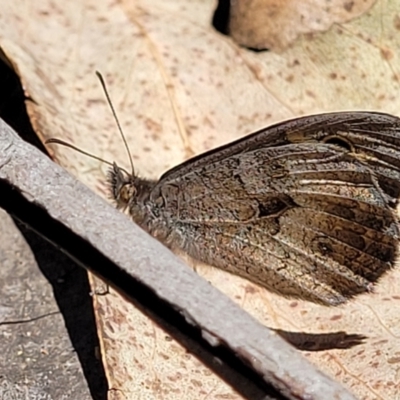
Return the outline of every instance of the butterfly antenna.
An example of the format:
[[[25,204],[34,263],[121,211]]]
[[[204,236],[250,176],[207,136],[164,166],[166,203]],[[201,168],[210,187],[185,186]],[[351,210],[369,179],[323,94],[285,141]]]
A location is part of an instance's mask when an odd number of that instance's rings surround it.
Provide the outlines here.
[[[47,140],[46,139],[45,144],[49,144],[54,143],[60,145],[62,145],[70,148],[74,150],[91,158],[99,161],[111,166],[114,164],[102,158],[85,151],[67,142],[60,139],[55,138],[51,138]]]
[[[109,95],[105,82],[102,75],[99,71],[96,71],[96,74],[99,80],[105,94],[106,98],[115,120],[119,131],[126,149],[130,162],[132,174],[133,177],[134,175],[134,168],[132,156],[129,147],[117,116]]]

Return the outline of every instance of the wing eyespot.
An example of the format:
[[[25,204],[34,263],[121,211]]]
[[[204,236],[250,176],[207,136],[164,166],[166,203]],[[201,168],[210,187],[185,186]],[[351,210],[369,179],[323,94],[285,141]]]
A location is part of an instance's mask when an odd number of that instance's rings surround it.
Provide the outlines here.
[[[355,151],[353,144],[344,138],[337,135],[330,135],[323,139],[323,143],[327,144],[331,144],[339,147],[343,149],[347,152],[354,153]]]

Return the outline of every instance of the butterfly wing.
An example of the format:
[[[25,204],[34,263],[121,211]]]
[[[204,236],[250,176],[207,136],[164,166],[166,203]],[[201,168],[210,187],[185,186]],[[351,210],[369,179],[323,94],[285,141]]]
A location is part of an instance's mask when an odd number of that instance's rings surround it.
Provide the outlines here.
[[[230,147],[208,153],[203,157],[189,161],[165,174],[151,195],[153,201],[162,197],[165,220],[171,221],[171,240],[194,258],[242,276],[282,295],[300,298],[329,305],[341,304],[354,295],[370,290],[373,284],[382,274],[393,266],[397,258],[398,227],[395,209],[400,188],[399,164],[400,156],[400,142],[398,133],[399,119],[382,114],[359,113],[353,114],[337,113],[325,115],[325,123],[321,124],[320,116],[302,118],[302,123],[290,121],[265,130],[235,143]],[[381,125],[375,119],[383,118]]]

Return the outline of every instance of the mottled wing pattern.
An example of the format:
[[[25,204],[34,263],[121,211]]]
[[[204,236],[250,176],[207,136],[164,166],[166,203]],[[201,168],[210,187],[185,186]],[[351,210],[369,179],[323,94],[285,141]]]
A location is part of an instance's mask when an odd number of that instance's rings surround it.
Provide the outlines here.
[[[390,114],[360,113],[336,113],[307,117],[282,123],[266,129],[189,161],[165,173],[151,194],[155,198],[161,194],[164,202],[163,211],[165,220],[173,221],[171,227],[183,250],[194,258],[242,276],[284,296],[301,298],[328,305],[337,305],[357,294],[369,291],[380,276],[394,265],[397,257],[398,223],[395,211],[400,192],[400,120]]]

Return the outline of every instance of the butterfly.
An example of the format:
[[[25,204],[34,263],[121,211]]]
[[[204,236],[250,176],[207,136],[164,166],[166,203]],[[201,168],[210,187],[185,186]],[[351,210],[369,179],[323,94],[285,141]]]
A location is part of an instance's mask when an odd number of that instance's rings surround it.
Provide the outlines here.
[[[228,144],[199,155],[165,172],[159,180],[144,179],[133,170],[129,173],[114,163],[109,174],[108,181],[112,196],[118,208],[126,209],[134,221],[149,233],[172,249],[183,251],[193,258],[247,279],[271,291],[286,297],[302,299],[330,306],[338,305],[359,294],[372,291],[375,282],[396,264],[398,256],[399,225],[396,210],[400,194],[400,118],[376,112],[336,112],[303,117],[275,124]]]

